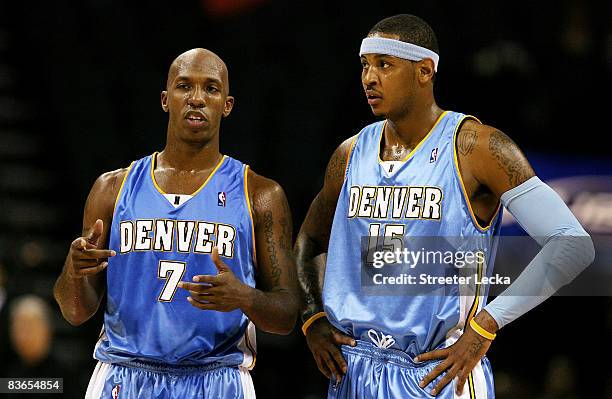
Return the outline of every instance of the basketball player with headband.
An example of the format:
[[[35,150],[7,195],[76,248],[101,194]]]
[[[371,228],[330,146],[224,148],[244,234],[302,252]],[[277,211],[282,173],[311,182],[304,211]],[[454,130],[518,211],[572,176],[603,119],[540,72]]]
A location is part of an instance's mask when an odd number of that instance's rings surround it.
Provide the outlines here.
[[[300,230],[295,246],[300,284],[305,301],[302,307],[303,332],[320,370],[331,379],[328,398],[493,398],[495,393],[490,363],[485,356],[498,330],[541,303],[585,269],[594,260],[593,242],[560,197],[537,177],[521,150],[507,135],[469,115],[441,109],[436,103],[432,89],[440,60],[436,36],[428,23],[413,15],[396,15],[376,23],[360,46],[362,86],[372,113],[385,119],[369,125],[337,147],[328,165],[323,187],[314,200]],[[389,295],[382,286],[376,295],[365,293],[361,238],[388,237],[400,247],[416,237],[458,237],[463,251],[485,251],[485,257],[476,266],[479,276],[492,276],[496,239],[501,226],[502,204],[543,248],[505,292],[487,305],[488,286],[477,285],[463,294],[465,287],[444,286],[448,295]],[[328,256],[324,265],[314,261],[321,253]]]

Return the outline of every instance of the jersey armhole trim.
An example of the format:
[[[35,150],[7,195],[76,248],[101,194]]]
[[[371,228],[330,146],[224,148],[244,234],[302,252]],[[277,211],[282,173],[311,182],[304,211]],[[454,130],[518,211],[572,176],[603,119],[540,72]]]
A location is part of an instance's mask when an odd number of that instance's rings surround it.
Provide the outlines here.
[[[248,172],[250,168],[249,165],[245,165],[244,172],[244,192],[251,226],[252,244],[253,262],[256,269],[257,267],[256,244],[255,238],[254,221],[249,193],[248,186]]]
[[[481,232],[485,232],[489,230],[498,216],[501,206],[501,201],[499,201],[496,209],[488,225],[484,227],[480,225],[471,205],[471,203],[465,187],[459,166],[456,141],[457,139],[457,135],[461,127],[466,120],[471,119],[476,121],[481,124],[483,123],[473,115],[464,115],[458,122],[453,135],[452,146],[453,144],[453,157],[455,169],[461,189],[463,198],[468,208],[473,225]]]
[[[360,135],[360,133],[358,133],[354,138],[351,143],[351,145],[347,154],[346,158],[346,162],[344,175],[344,179],[346,180],[348,173],[349,165],[351,158],[352,153],[358,139]]]
[[[135,162],[134,160],[129,166],[123,178],[119,189],[116,198],[113,210],[113,216],[114,216],[116,209],[118,203],[125,183],[130,172]]]

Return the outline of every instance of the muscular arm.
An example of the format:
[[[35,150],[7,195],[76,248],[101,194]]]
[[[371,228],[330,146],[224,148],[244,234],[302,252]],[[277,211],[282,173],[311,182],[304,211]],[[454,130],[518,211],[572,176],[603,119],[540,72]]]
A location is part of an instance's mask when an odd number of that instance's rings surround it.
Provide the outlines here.
[[[92,250],[96,248],[106,248],[108,240],[115,200],[120,186],[127,169],[121,169],[116,171],[106,173],[100,176],[93,185],[86,202],[83,219],[82,237],[76,239],[71,246],[62,271],[54,286],[54,296],[59,305],[64,318],[73,325],[80,325],[93,316],[97,310],[104,293],[105,285],[104,275],[98,272],[104,267],[95,270],[96,274],[88,274],[80,273],[75,266],[75,259],[81,255],[83,247],[81,242],[91,235],[91,230],[98,219],[102,220],[102,231],[97,243],[86,242],[87,249]]]
[[[482,226],[487,225],[493,217],[500,201],[505,198],[504,205],[508,206],[507,193],[518,186],[520,191],[533,182],[534,172],[523,154],[513,141],[497,129],[471,121],[466,121],[459,132],[456,144],[461,174],[471,206],[478,223]],[[446,370],[446,374],[437,381],[431,391],[432,395],[438,395],[448,383],[454,380],[457,394],[461,395],[468,377],[476,364],[487,353],[492,341],[480,333],[470,324],[459,339],[450,347],[436,350],[417,356],[416,361],[442,360],[419,384],[421,388],[425,388]],[[487,331],[494,334],[502,325],[497,320],[508,322],[536,306],[551,294],[535,297],[513,294],[495,299],[474,317],[475,322]],[[551,252],[555,252],[556,248],[550,248],[550,240],[521,275],[507,290],[527,292],[531,285],[541,286],[549,273],[554,275],[556,266]],[[541,201],[533,201],[541,208],[565,208],[563,219],[572,223],[573,216],[561,199],[549,194],[553,191],[543,184],[546,189]],[[547,234],[553,234],[557,221],[544,215],[545,211],[540,211],[526,219],[522,218],[524,222],[546,225]]]
[[[531,166],[519,147],[504,133],[490,126],[481,124],[475,121],[469,120],[462,125],[457,137],[457,151],[460,169],[467,192],[475,215],[482,225],[487,225],[493,216],[503,193],[523,183],[535,175]],[[489,331],[497,331],[499,327],[493,318],[485,312],[481,311],[476,317],[476,321],[483,327]]]
[[[476,316],[476,321],[490,331],[495,331],[536,306],[570,281],[592,262],[594,251],[591,239],[557,194],[537,178],[525,157],[513,141],[496,129],[470,121],[461,130],[457,143],[462,173],[467,179],[466,188],[471,184],[470,199],[476,215],[484,220],[490,219],[500,199],[525,230],[542,245],[542,249],[508,289]]]
[[[334,152],[327,166],[323,188],[317,195],[311,205],[299,232],[294,248],[302,297],[301,312],[303,320],[322,310],[322,296],[321,277],[324,272],[325,266],[324,262],[317,262],[317,257],[327,252],[333,219],[339,194],[344,182],[347,158],[355,136],[343,142]]]
[[[275,182],[249,171],[248,179],[252,198],[258,271],[257,289],[251,291],[250,299],[243,310],[256,326],[264,331],[282,334],[287,334],[291,332],[295,324],[298,303],[297,298],[297,289],[294,258],[291,252],[292,234],[292,219],[290,209],[285,195],[281,187]]]

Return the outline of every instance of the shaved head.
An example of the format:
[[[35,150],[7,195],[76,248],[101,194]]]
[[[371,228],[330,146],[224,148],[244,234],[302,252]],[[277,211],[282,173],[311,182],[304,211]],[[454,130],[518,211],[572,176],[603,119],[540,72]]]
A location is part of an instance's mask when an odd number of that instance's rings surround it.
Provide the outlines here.
[[[229,83],[227,66],[221,58],[213,52],[207,49],[201,48],[196,48],[187,51],[179,55],[172,63],[169,69],[166,88],[170,87],[171,82],[178,76],[181,76],[181,72],[187,70],[204,74],[214,74],[220,77],[224,88],[224,94],[228,95],[229,89]]]
[[[161,104],[164,111],[169,113],[168,128],[168,141],[177,140],[201,145],[212,140],[217,140],[216,145],[218,145],[218,135],[222,118],[229,116],[234,104],[234,97],[229,94],[229,83],[227,66],[221,58],[210,50],[199,48],[195,48],[181,54],[174,60],[169,68],[166,85],[166,89],[161,92]]]

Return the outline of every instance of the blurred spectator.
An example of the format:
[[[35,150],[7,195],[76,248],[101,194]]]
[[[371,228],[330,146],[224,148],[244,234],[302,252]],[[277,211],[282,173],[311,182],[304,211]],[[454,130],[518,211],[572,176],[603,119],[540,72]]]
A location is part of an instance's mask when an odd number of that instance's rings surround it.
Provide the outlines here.
[[[73,374],[57,361],[51,352],[54,332],[52,321],[53,314],[49,305],[40,297],[33,295],[25,295],[17,298],[12,301],[9,308],[9,322],[10,338],[13,349],[17,356],[8,367],[6,377],[34,378],[39,377],[45,377],[64,378],[64,398],[73,397],[70,387],[70,383],[73,379]]]
[[[575,368],[568,356],[560,355],[553,358],[549,363],[548,369],[545,382],[544,393],[541,399],[575,399],[579,397],[576,390],[576,375]]]
[[[533,387],[526,383],[522,377],[517,374],[501,370],[503,371],[494,371],[495,385],[495,397],[498,399],[505,399],[528,398],[532,396],[533,392]]]
[[[560,34],[560,41],[561,47],[567,56],[579,58],[587,57],[594,47],[592,29],[592,22],[588,12],[587,6],[584,2],[575,0],[567,4]]]
[[[24,267],[29,268],[35,268],[39,267],[47,261],[45,251],[41,243],[37,241],[29,241],[24,243],[20,250],[20,256]]]
[[[10,307],[10,336],[13,347],[18,356],[17,363],[12,365],[9,374],[13,377],[32,377],[36,376],[51,377],[57,371],[49,355],[53,338],[53,329],[51,323],[51,311],[49,307],[41,298],[31,295],[27,295],[15,299]]]

